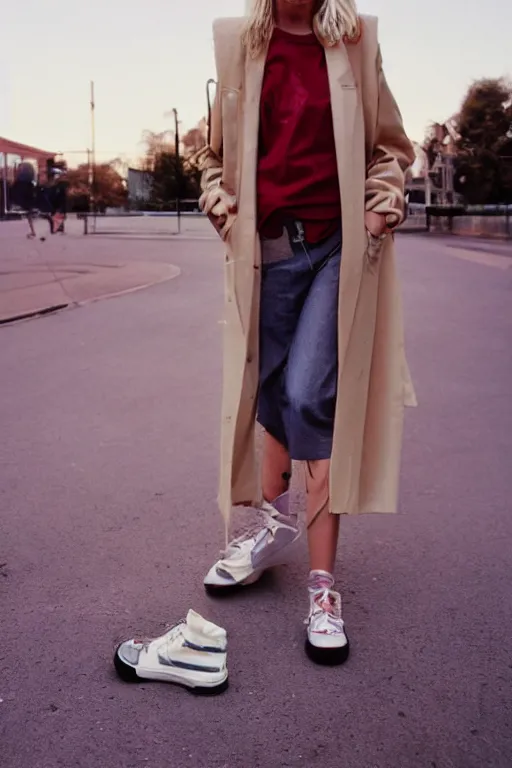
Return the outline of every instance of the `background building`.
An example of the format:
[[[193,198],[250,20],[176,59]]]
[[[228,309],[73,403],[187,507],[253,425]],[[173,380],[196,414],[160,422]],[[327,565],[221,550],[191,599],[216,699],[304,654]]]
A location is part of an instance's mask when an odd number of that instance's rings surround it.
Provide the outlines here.
[[[153,175],[146,171],[132,168],[128,168],[127,175],[127,180],[128,200],[131,205],[135,205],[138,203],[150,202],[153,182]]]
[[[45,183],[48,179],[49,168],[53,166],[56,153],[40,149],[0,137],[0,216],[6,215],[10,208],[9,199],[9,189],[14,180],[17,166],[23,161],[32,162],[37,171],[37,179],[39,183]]]

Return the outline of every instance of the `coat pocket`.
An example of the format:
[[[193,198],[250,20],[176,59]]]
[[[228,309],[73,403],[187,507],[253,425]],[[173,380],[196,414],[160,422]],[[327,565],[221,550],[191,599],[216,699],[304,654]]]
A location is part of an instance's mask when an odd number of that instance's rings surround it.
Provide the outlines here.
[[[367,243],[365,254],[365,261],[366,269],[371,272],[376,269],[380,261],[382,253],[388,240],[389,234],[387,234],[383,237],[376,237],[366,229]]]

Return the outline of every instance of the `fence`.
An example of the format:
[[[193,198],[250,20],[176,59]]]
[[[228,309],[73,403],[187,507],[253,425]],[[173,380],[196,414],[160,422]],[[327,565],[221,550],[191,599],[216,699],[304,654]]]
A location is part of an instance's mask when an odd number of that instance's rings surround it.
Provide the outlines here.
[[[463,207],[445,206],[431,207],[426,210],[429,232],[447,233],[456,235],[485,237],[499,239],[512,239],[512,205],[491,205],[489,206],[471,206]]]
[[[109,236],[123,238],[148,239],[164,239],[183,234],[190,238],[208,239],[217,237],[208,219],[200,212],[180,212],[180,216],[175,212],[160,212],[142,211],[140,212],[107,212],[103,214],[97,214],[89,213],[77,214],[77,219],[82,222],[82,230],[84,235]]]

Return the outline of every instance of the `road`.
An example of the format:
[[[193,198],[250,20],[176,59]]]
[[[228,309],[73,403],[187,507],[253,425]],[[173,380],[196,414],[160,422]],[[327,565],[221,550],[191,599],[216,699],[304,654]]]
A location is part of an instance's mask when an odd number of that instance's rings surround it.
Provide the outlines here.
[[[223,544],[223,532],[215,506],[220,385],[221,249],[214,239],[141,238],[132,258],[173,263],[182,275],[153,288],[0,329],[0,605],[2,641],[0,655],[0,761],[3,768],[510,768],[512,761],[512,515],[512,407],[512,263],[510,248],[472,250],[449,239],[404,235],[397,239],[406,313],[409,357],[421,407],[407,414],[400,514],[343,519],[338,569],[353,652],[347,666],[334,670],[313,667],[303,654],[305,554],[243,594],[218,602],[202,593],[202,577]],[[137,634],[159,634],[191,607],[228,628],[231,689],[222,697],[200,700],[179,688],[158,684],[126,685],[116,679],[110,659],[117,640]],[[110,247],[123,250],[127,241],[112,238]]]

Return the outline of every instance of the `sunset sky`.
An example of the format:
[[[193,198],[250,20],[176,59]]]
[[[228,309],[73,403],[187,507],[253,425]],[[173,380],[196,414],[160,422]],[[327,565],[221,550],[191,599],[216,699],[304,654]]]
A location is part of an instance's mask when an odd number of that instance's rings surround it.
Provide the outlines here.
[[[0,135],[53,151],[83,150],[90,145],[89,80],[95,80],[98,160],[106,160],[121,155],[133,160],[141,151],[140,140],[143,129],[158,131],[171,126],[171,119],[163,115],[176,106],[185,129],[193,126],[205,112],[205,81],[214,74],[210,23],[215,17],[240,15],[244,8],[244,0],[187,0],[146,0],[142,3],[117,0],[89,0],[77,4],[64,0],[27,0],[8,3],[1,13],[2,43],[0,47]],[[430,120],[444,120],[456,111],[467,87],[474,78],[512,75],[512,0],[428,0],[363,0],[359,11],[378,15],[385,70],[404,117],[406,128],[412,138],[420,141]]]

